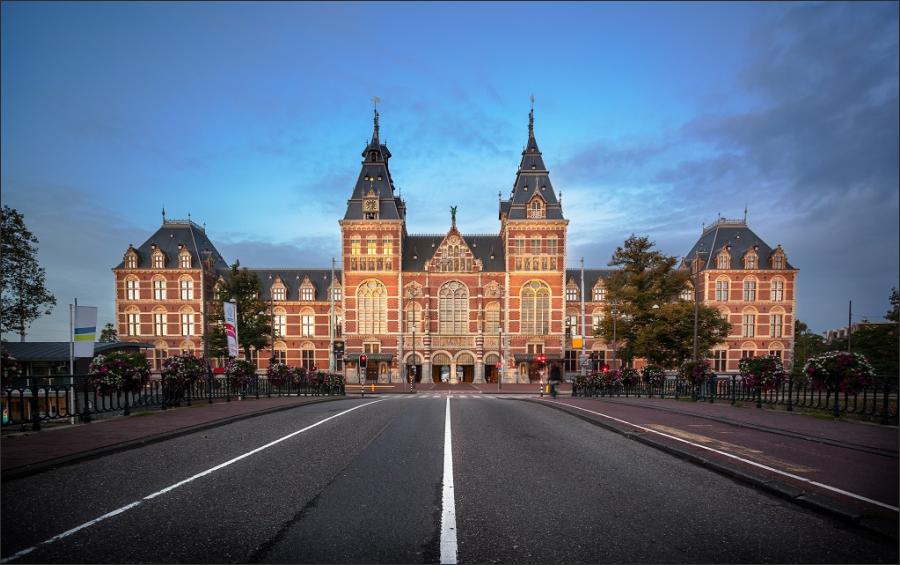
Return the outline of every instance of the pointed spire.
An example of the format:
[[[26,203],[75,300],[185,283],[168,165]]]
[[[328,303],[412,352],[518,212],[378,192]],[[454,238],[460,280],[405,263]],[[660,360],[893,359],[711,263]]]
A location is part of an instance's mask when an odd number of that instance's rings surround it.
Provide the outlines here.
[[[380,101],[380,99],[377,95],[372,98],[373,103],[374,119],[374,123],[372,143],[377,146],[379,145],[379,115],[377,109],[377,105]]]
[[[166,214],[164,206],[163,206],[162,210],[162,214],[163,224],[165,224],[166,218]]]
[[[534,139],[534,114],[533,116],[534,108],[534,98],[533,93],[530,97],[531,104],[531,108],[529,114],[529,139]]]

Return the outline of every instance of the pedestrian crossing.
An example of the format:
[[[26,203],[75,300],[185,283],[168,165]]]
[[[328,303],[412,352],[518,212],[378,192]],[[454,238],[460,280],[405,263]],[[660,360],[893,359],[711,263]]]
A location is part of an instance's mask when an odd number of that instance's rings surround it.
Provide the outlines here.
[[[455,400],[460,399],[469,399],[490,400],[516,398],[523,398],[537,395],[517,394],[511,394],[507,395],[499,394],[460,394],[452,393],[448,394],[444,393],[420,393],[416,394],[397,396],[397,398],[409,400],[412,399],[445,399],[449,397]]]

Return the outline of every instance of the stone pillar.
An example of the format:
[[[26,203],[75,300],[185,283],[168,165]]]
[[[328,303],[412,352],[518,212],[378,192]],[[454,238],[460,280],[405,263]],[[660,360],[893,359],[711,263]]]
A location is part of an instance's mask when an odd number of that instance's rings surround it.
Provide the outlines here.
[[[456,360],[453,358],[451,358],[450,365],[450,377],[449,384],[458,384],[459,380],[458,382],[456,371]]]
[[[485,382],[484,373],[484,366],[483,357],[476,360],[474,372],[474,376],[473,383],[479,384],[483,384]]]

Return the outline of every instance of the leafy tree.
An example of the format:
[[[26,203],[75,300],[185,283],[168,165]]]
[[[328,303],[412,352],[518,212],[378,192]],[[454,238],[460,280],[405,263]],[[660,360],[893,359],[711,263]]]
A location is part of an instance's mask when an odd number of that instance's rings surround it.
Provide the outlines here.
[[[795,320],[794,325],[794,356],[792,374],[795,378],[805,379],[805,374],[803,369],[808,359],[817,356],[826,350],[826,344],[823,336],[815,333],[809,329],[808,325],[799,320]]]
[[[25,341],[26,331],[34,321],[42,315],[49,315],[56,302],[55,297],[45,288],[45,271],[37,262],[38,240],[26,227],[23,216],[16,210],[4,205],[0,222],[0,240],[2,244],[0,255],[0,273],[2,273],[2,293],[0,293],[0,332],[14,332],[19,334],[21,341]]]
[[[631,235],[614,253],[608,265],[621,267],[606,280],[608,301],[604,308],[604,316],[596,333],[611,343],[613,336],[613,324],[616,331],[617,355],[629,364],[635,357],[642,357],[662,366],[672,367],[693,355],[693,334],[694,304],[679,300],[680,295],[689,284],[690,276],[688,270],[676,269],[677,259],[652,248],[654,244],[648,237]],[[722,341],[730,330],[730,325],[716,310],[701,304],[698,308],[698,352],[704,357],[712,346]]]
[[[100,343],[113,343],[118,341],[117,331],[115,327],[112,323],[107,323],[103,329],[101,333],[99,340]]]
[[[237,305],[237,324],[239,347],[243,349],[246,358],[251,359],[251,349],[259,350],[270,345],[272,317],[269,313],[269,303],[259,298],[260,284],[257,275],[245,268],[240,268],[239,262],[235,262],[226,278],[218,283],[214,289],[207,316],[209,324],[207,342],[210,355],[214,357],[223,357],[228,355],[227,342],[224,329],[224,318],[223,301],[234,300]]]
[[[889,300],[892,308],[886,313],[885,318],[889,321],[896,322],[900,322],[900,294],[896,288],[892,288]]]

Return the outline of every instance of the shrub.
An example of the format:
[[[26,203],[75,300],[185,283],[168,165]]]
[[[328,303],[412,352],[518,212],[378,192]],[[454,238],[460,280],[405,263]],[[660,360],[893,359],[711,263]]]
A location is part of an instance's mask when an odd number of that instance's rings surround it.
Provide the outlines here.
[[[168,358],[163,363],[163,368],[161,375],[166,383],[181,388],[207,376],[207,365],[204,360],[189,353],[184,354]]]
[[[225,374],[233,388],[238,391],[242,391],[246,389],[247,385],[252,382],[256,374],[256,366],[253,362],[243,359],[232,359],[227,362],[225,369]]]
[[[642,369],[641,374],[643,381],[650,386],[661,386],[665,381],[665,375],[661,367],[653,364],[648,364]]]
[[[266,372],[267,378],[272,385],[279,387],[293,382],[295,373],[290,367],[283,363],[277,362],[270,364]]]
[[[703,360],[695,361],[689,360],[682,363],[679,369],[679,376],[693,385],[697,385],[701,384],[709,377],[715,375],[711,370],[707,361]]]
[[[14,357],[7,351],[3,350],[0,354],[0,371],[2,371],[2,386],[6,387],[12,385],[12,380],[20,377],[24,374],[20,365]]]
[[[99,389],[102,394],[110,394],[117,391],[124,391],[137,392],[149,381],[150,373],[149,363],[143,353],[139,351],[114,351],[107,354],[97,355],[90,364],[88,374],[88,384]]]
[[[616,370],[617,378],[624,386],[629,387],[635,385],[639,381],[640,375],[637,370],[631,367],[623,367]]]
[[[830,391],[839,391],[851,394],[856,394],[864,387],[874,383],[875,375],[874,370],[863,355],[844,351],[832,351],[810,358],[804,367],[804,371],[810,378],[814,387],[819,388],[825,388]]]
[[[779,386],[785,377],[784,367],[780,358],[772,355],[764,355],[764,356],[749,358],[744,358],[740,360],[739,367],[743,380],[748,386],[765,390],[770,390]]]

